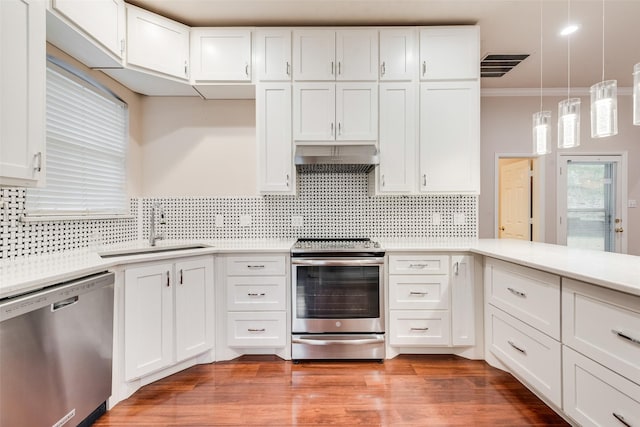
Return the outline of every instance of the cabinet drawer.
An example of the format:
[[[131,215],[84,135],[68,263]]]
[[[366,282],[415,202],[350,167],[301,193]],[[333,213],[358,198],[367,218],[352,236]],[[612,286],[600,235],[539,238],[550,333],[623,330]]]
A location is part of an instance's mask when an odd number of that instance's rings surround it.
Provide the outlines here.
[[[561,404],[561,346],[559,342],[492,306],[487,304],[487,315],[486,328],[488,349],[507,366],[516,375],[532,386],[560,408]]]
[[[560,278],[552,274],[496,260],[487,260],[485,266],[485,283],[486,301],[552,337],[556,340],[560,340]]]
[[[286,310],[286,277],[282,276],[250,277],[237,277],[227,277],[227,309],[231,311],[253,311],[282,310]]]
[[[227,258],[227,275],[232,276],[250,276],[281,275],[285,275],[285,256],[279,255],[253,255],[249,256],[236,256]]]
[[[393,310],[390,313],[390,344],[398,346],[406,345],[407,346],[435,345],[448,346],[450,343],[450,316],[449,311],[442,310],[438,311],[412,310],[403,311]]]
[[[449,309],[449,277],[441,275],[423,275],[419,276],[407,275],[393,275],[389,277],[389,305],[390,309]]]
[[[449,270],[449,257],[445,255],[391,255],[389,258],[389,274],[412,274],[416,275],[435,274],[448,274]]]
[[[606,366],[615,367],[615,371],[640,385],[640,297],[625,294],[585,283],[563,278],[562,304],[563,312],[563,343]]]
[[[286,344],[286,312],[283,311],[279,312],[231,312],[227,314],[227,343],[229,347],[284,347]]]
[[[565,413],[583,426],[622,426],[626,425],[633,426],[640,426],[640,386],[630,381],[567,347],[563,346],[564,408]]]

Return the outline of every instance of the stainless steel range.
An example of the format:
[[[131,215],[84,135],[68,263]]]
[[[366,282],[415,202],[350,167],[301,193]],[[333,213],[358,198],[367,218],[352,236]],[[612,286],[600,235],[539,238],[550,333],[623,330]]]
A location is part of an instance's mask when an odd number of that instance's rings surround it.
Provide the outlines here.
[[[384,332],[384,251],[377,242],[367,239],[299,239],[292,248],[292,357],[293,361],[305,359],[374,359],[383,360],[385,355]]]

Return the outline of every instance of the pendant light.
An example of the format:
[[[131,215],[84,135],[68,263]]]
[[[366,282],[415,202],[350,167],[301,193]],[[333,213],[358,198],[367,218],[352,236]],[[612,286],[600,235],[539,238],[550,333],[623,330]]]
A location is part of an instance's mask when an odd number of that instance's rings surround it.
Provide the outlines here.
[[[559,113],[558,124],[558,148],[562,149],[578,147],[580,144],[580,107],[581,103],[580,98],[570,98],[570,34],[567,34],[567,98],[558,104]],[[570,0],[567,1],[568,9],[568,26],[570,22]]]
[[[634,67],[634,72],[633,101],[633,124],[640,127],[640,63],[636,63]]]
[[[540,0],[540,111],[533,114],[532,121],[533,130],[532,134],[533,140],[533,151],[534,155],[544,155],[550,153],[551,127],[550,128],[551,112],[549,111],[543,111],[542,81],[543,59],[543,32],[542,28],[543,6],[543,0]]]
[[[600,138],[612,136],[618,134],[617,121],[617,80],[604,80],[605,48],[605,41],[604,37],[605,27],[605,0],[602,0],[602,81],[593,85],[590,89],[591,107],[591,138]]]

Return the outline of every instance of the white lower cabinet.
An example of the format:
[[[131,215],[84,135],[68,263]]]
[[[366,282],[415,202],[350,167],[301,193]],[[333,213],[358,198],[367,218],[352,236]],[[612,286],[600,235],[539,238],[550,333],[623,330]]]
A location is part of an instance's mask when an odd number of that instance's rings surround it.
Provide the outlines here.
[[[214,338],[214,298],[213,257],[188,258],[177,262],[154,263],[125,269],[124,304],[124,335],[125,381],[133,380],[180,362],[213,348]]]
[[[450,321],[449,310],[392,310],[390,313],[390,345],[395,346],[445,346],[450,345]]]
[[[252,347],[284,347],[286,344],[286,313],[283,311],[275,312],[229,312],[227,315],[227,342],[230,347],[241,347],[245,348]]]
[[[453,346],[471,346],[476,344],[476,319],[474,274],[475,270],[474,265],[474,257],[471,255],[451,255],[451,261],[452,269],[450,282],[451,292],[451,333]]]

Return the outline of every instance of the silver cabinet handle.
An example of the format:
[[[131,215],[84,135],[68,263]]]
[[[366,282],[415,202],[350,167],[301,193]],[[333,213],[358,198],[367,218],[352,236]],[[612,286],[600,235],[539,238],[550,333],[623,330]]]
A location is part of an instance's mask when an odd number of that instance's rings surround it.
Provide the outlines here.
[[[261,269],[265,268],[265,265],[247,265],[247,268],[252,269]]]
[[[422,75],[425,76],[426,74],[426,61],[423,61],[422,68]]]
[[[249,66],[247,62],[245,65],[245,73],[248,78],[249,75],[249,68],[248,68]]]
[[[413,327],[409,329],[412,331],[426,331],[430,329],[427,327],[421,328],[417,328]]]
[[[185,77],[188,77],[188,64],[187,60],[185,60],[184,65],[184,71]]]
[[[338,122],[338,135],[341,135],[341,122]]]
[[[289,187],[290,185],[290,175],[288,174],[286,174],[286,187]]]
[[[166,271],[166,286],[169,287],[170,287],[170,272],[168,271]]]
[[[374,338],[353,339],[345,340],[338,340],[315,338],[292,338],[292,343],[299,344],[315,345],[319,346],[330,345],[354,345],[375,344],[379,343],[384,342],[384,337],[376,337]]]
[[[287,60],[286,63],[286,73],[289,77],[291,75],[290,72],[290,64]]]
[[[42,168],[42,152],[37,152],[34,156],[34,171],[37,172],[41,172]]]
[[[58,310],[72,305],[77,303],[79,300],[79,295],[78,297],[77,295],[70,298],[51,304],[51,311],[53,312]]]
[[[338,74],[341,75],[341,61],[339,61],[338,64]]]
[[[640,339],[635,338],[628,335],[620,331],[614,330],[611,331],[617,335],[617,336],[621,338],[629,341],[635,344],[636,344],[640,345]]]
[[[183,269],[180,269],[179,274],[179,284],[183,285]]]
[[[381,65],[381,76],[384,76],[386,72],[386,65],[384,61],[383,61]]]
[[[428,295],[428,292],[412,291],[411,292],[410,290],[409,295],[417,295],[424,296]]]
[[[264,332],[267,330],[264,328],[257,329],[253,328],[248,328],[247,331],[250,332]]]
[[[526,355],[526,350],[523,349],[518,346],[511,341],[508,341],[508,344],[516,350],[520,352],[521,353]]]
[[[632,427],[632,425],[625,420],[623,416],[613,412],[612,414],[614,418],[615,418],[626,427]]]
[[[506,288],[513,294],[520,297],[526,298],[526,293],[516,290],[510,287]]]
[[[332,137],[334,134],[334,124],[333,121],[330,125],[330,133]]]
[[[384,188],[386,184],[385,181],[385,176],[383,173],[381,176],[382,185]]]
[[[121,56],[123,56],[125,51],[126,43],[124,38],[120,40],[120,42]]]
[[[453,267],[454,272],[454,276],[455,275],[457,276],[459,273],[459,262],[455,262],[454,265],[454,269]]]
[[[426,186],[427,184],[427,179],[426,174],[423,174],[423,186]]]
[[[428,267],[428,264],[409,264],[408,268],[417,268],[422,269]]]
[[[331,61],[331,75],[334,75],[334,61]]]
[[[266,296],[266,293],[249,293],[246,295],[253,297],[259,297]]]

